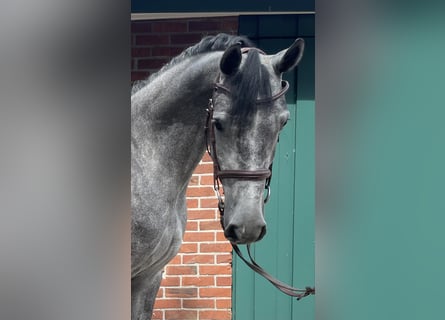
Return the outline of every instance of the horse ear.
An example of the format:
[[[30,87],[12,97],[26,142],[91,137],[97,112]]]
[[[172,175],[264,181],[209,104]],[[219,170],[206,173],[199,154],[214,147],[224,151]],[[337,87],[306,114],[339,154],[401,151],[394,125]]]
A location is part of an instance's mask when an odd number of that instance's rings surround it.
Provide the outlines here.
[[[273,57],[273,62],[275,70],[279,73],[283,73],[288,71],[292,69],[297,66],[301,59],[303,55],[304,49],[304,39],[299,38],[287,49],[283,50],[276,54],[274,58]]]
[[[220,68],[223,73],[227,75],[231,75],[235,73],[238,69],[240,65],[242,57],[240,46],[239,43],[228,48],[224,53],[220,62]]]

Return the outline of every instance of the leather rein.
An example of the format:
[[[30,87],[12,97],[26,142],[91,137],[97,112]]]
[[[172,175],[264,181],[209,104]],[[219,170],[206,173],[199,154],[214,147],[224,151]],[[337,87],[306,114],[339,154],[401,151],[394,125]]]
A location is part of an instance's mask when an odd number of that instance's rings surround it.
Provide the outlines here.
[[[214,189],[218,199],[218,209],[220,213],[220,217],[221,225],[224,231],[224,201],[220,193],[221,179],[225,178],[255,181],[265,180],[265,189],[267,193],[263,203],[266,203],[270,197],[270,185],[272,174],[272,164],[267,168],[262,168],[254,170],[221,170],[217,157],[215,133],[215,122],[213,117],[214,107],[213,96],[209,101],[207,112],[207,119],[205,128],[206,146],[207,151],[213,162],[213,167],[214,175],[213,179],[214,183]],[[236,253],[249,267],[267,280],[278,289],[282,292],[290,296],[295,297],[299,300],[304,297],[315,294],[315,288],[309,287],[302,289],[292,287],[278,280],[272,276],[256,263],[251,254],[250,248],[250,244],[247,245],[247,250],[250,261],[245,258],[237,245],[231,242],[233,249]],[[289,87],[289,82],[282,80],[282,87],[280,91],[270,97],[262,99],[258,99],[255,103],[269,103],[279,98],[285,94]],[[220,83],[215,83],[215,92],[219,91],[231,95],[230,90],[225,87]],[[264,54],[261,50],[254,48],[242,48],[242,54],[251,49],[257,50]]]

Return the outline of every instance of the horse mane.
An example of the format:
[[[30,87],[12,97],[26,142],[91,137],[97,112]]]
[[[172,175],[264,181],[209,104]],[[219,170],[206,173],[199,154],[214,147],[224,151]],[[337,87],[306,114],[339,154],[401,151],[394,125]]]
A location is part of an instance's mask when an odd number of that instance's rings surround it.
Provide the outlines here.
[[[198,55],[205,53],[216,51],[223,51],[234,44],[239,43],[244,47],[254,47],[254,44],[250,40],[243,36],[232,35],[221,33],[214,36],[208,36],[204,37],[201,41],[194,45],[186,49],[181,53],[165,65],[158,71],[150,76],[146,80],[135,81],[132,87],[131,94],[135,93],[145,86],[151,82],[158,76],[173,66],[190,57]]]

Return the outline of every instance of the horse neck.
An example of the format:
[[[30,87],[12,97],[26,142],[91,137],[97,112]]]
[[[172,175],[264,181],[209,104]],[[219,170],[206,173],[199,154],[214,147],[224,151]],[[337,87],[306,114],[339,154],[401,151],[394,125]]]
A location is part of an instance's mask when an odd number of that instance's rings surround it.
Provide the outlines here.
[[[132,96],[132,156],[137,164],[145,168],[144,172],[150,176],[150,183],[158,183],[162,180],[162,185],[169,186],[179,186],[184,189],[201,158],[205,150],[204,128],[207,115],[206,110],[208,100],[211,96],[214,82],[218,73],[221,54],[214,52],[200,57],[196,57],[172,67],[157,77],[147,86]]]

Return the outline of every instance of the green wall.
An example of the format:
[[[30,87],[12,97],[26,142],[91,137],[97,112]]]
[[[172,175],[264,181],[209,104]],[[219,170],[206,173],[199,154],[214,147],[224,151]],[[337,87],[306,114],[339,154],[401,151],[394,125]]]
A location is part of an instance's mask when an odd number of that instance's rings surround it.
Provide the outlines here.
[[[254,258],[269,272],[282,281],[297,287],[303,288],[308,285],[313,286],[315,269],[314,263],[315,179],[314,150],[315,128],[314,79],[314,16],[257,16],[241,17],[239,34],[247,35],[269,54],[286,48],[298,37],[303,37],[307,43],[304,57],[296,71],[285,75],[291,84],[291,88],[286,96],[292,117],[281,134],[274,161],[272,185],[272,197],[265,210],[268,231],[266,237],[254,246]],[[314,319],[314,296],[298,301],[283,294],[262,278],[246,267],[242,261],[235,257],[234,262],[233,319],[241,320],[284,319]]]

